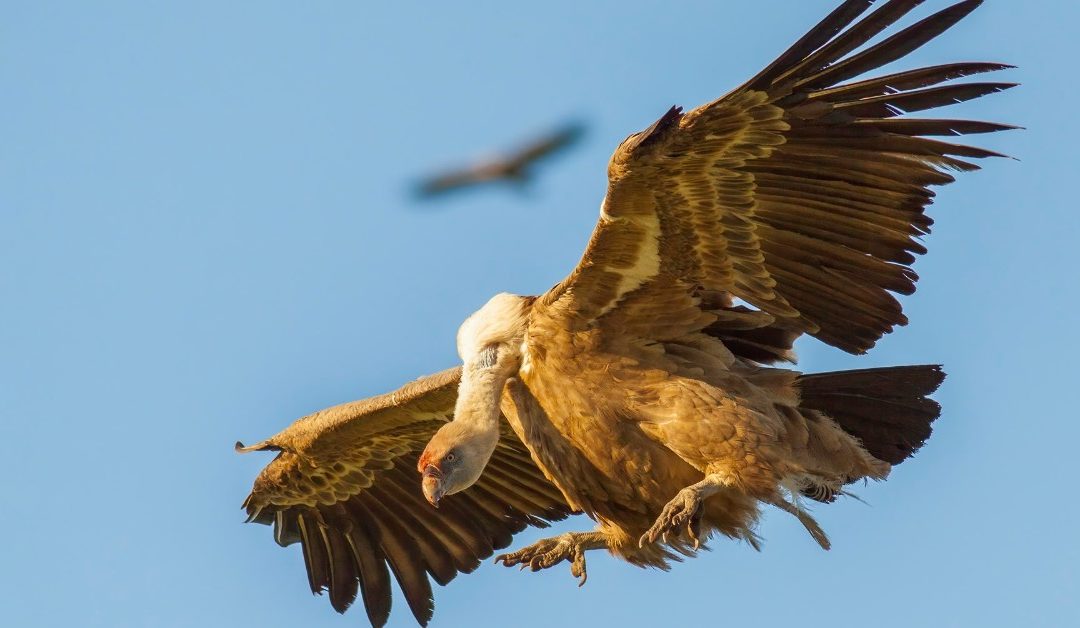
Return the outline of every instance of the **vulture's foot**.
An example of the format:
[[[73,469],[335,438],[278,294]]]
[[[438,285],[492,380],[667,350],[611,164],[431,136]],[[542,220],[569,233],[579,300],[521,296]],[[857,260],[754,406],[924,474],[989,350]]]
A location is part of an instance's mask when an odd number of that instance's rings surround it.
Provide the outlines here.
[[[700,548],[702,509],[703,500],[707,496],[705,491],[697,484],[683,489],[667,504],[652,526],[639,540],[639,547],[654,543],[660,538],[666,543],[668,534],[679,536],[684,530],[696,549]]]
[[[597,532],[587,533],[566,533],[559,536],[541,540],[534,544],[512,553],[497,556],[494,562],[501,562],[508,567],[519,565],[521,569],[528,567],[534,572],[555,566],[564,560],[571,562],[571,574],[579,580],[579,587],[584,585],[587,579],[587,574],[584,554],[586,550],[603,548],[607,546],[602,534]]]

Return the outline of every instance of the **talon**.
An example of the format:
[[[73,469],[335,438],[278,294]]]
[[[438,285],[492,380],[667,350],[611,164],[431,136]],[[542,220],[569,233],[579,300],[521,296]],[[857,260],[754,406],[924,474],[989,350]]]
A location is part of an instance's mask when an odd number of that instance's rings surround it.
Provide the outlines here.
[[[645,541],[652,543],[659,539],[666,544],[673,542],[680,536],[685,535],[693,543],[695,550],[701,547],[701,537],[702,497],[699,491],[688,488],[681,491],[666,505],[649,530],[639,540],[639,547],[643,547]]]
[[[503,563],[507,567],[518,565],[519,570],[529,569],[534,572],[552,567],[565,560],[571,563],[570,570],[572,575],[579,580],[578,587],[582,586],[587,578],[584,551],[596,546],[587,544],[581,540],[581,534],[565,534],[558,537],[542,540],[530,546],[510,554],[503,554],[496,558],[497,563],[501,558]]]
[[[585,554],[581,553],[575,556],[572,563],[571,572],[573,576],[579,578],[578,587],[581,588],[587,580],[587,573],[584,555]]]
[[[692,539],[695,551],[700,549],[701,543],[700,539],[701,533],[701,521],[702,517],[700,509],[687,521],[687,529],[689,537]]]

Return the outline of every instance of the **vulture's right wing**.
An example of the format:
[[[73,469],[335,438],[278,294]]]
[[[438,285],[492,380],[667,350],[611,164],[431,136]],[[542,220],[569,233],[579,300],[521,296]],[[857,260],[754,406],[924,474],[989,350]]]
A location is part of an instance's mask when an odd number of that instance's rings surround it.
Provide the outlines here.
[[[865,353],[880,337],[908,321],[895,294],[912,294],[917,277],[910,264],[927,249],[920,241],[933,223],[924,211],[934,197],[933,187],[954,181],[953,173],[978,169],[973,159],[1000,156],[992,151],[931,138],[998,131],[1016,127],[997,123],[907,116],[1003,91],[1015,84],[996,82],[951,82],[959,78],[1009,68],[1001,63],[954,63],[862,79],[938,37],[979,6],[982,0],[963,0],[879,41],[880,35],[921,4],[921,0],[887,0],[863,18],[875,0],[847,0],[756,77],[721,98],[686,113],[675,107],[648,129],[625,140],[610,160],[608,191],[591,241],[575,271],[538,301],[550,329],[598,330],[606,342],[652,342],[681,337],[710,325],[717,315],[703,305],[702,292],[723,293],[739,298],[790,328],[852,353]]]
[[[390,572],[397,580],[416,619],[423,625],[431,618],[434,606],[429,576],[443,586],[461,572],[472,572],[484,558],[509,545],[513,534],[530,525],[546,528],[547,522],[564,518],[570,511],[558,489],[548,482],[533,462],[528,451],[504,421],[500,443],[480,480],[470,489],[443,499],[437,511],[424,500],[415,466],[420,453],[437,429],[452,418],[460,374],[459,367],[417,380],[392,393],[323,410],[303,418],[275,436],[248,448],[237,443],[238,451],[268,450],[281,452],[259,475],[244,505],[250,520],[273,526],[276,543],[285,546],[300,541],[312,592],[328,590],[332,606],[343,613],[361,593],[371,624],[381,627],[389,616],[391,600]]]

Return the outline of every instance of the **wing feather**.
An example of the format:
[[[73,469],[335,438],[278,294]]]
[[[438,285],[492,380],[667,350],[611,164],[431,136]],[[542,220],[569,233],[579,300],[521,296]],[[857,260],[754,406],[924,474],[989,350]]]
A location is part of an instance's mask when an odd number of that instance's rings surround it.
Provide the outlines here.
[[[779,84],[789,77],[795,77],[811,72],[815,72],[829,66],[834,60],[839,59],[863,45],[885,30],[923,2],[925,0],[891,0],[867,17],[837,36],[775,79]]]
[[[318,523],[314,520],[315,512],[301,513],[297,515],[297,525],[300,531],[302,550],[310,588],[313,594],[320,594],[329,582],[330,562],[327,549],[318,530]]]
[[[368,617],[373,626],[383,626],[388,619],[392,600],[389,570],[386,557],[372,533],[367,513],[363,511],[353,512],[350,517],[344,506],[338,505],[342,512],[342,519],[351,523],[344,528],[344,534],[358,569],[359,586]]]
[[[430,538],[437,540],[439,544],[450,555],[455,571],[466,572],[472,571],[479,563],[477,556],[492,552],[491,544],[484,542],[482,529],[469,525],[472,515],[456,507],[456,500],[447,500],[437,516],[414,520]],[[384,476],[386,481],[380,485],[391,495],[393,502],[407,505],[415,511],[423,512],[429,506],[415,489],[416,480],[415,475],[407,474],[404,469],[397,468]],[[449,579],[439,584],[446,585]]]
[[[746,89],[761,89],[771,84],[790,67],[802,60],[829,41],[858,18],[873,5],[874,0],[847,0],[794,44],[746,85]]]
[[[1017,128],[992,122],[909,118],[905,113],[935,109],[1010,89],[1014,83],[988,82],[944,84],[955,79],[1012,67],[996,63],[953,63],[843,83],[906,56],[949,29],[976,8],[982,0],[963,0],[873,44],[873,40],[923,2],[919,0],[889,0],[864,17],[874,0],[848,0],[752,80],[727,95],[685,114],[674,107],[645,131],[631,136],[616,150],[609,165],[609,186],[597,227],[576,270],[537,301],[535,320],[554,320],[558,329],[602,331],[608,339],[635,337],[652,342],[711,327],[724,313],[699,298],[703,292],[728,293],[774,317],[781,330],[799,330],[852,353],[864,353],[884,334],[908,321],[894,295],[914,293],[917,276],[909,266],[928,249],[920,241],[933,224],[924,209],[934,201],[933,187],[952,183],[955,172],[977,170],[969,160],[1001,155],[992,151],[928,138],[985,133]]]
[[[529,525],[546,526],[547,522],[564,518],[571,511],[560,492],[546,480],[512,430],[504,422],[501,440],[481,480],[471,489],[443,499],[437,511],[423,499],[414,467],[420,452],[437,429],[452,418],[461,369],[451,369],[407,385],[390,394],[330,408],[299,420],[280,434],[242,451],[272,450],[280,453],[259,475],[244,505],[251,521],[274,526],[274,538],[281,546],[300,542],[310,588],[315,594],[327,590],[334,609],[343,613],[360,595],[372,624],[379,627],[388,620],[391,604],[390,573],[397,581],[416,620],[424,625],[435,609],[430,579],[444,586],[460,572],[471,572],[487,557],[510,543],[513,535]]]
[[[982,4],[982,0],[965,0],[930,16],[888,38],[880,43],[845,59],[829,63],[824,70],[797,80],[796,87],[806,90],[834,85],[840,82],[863,74],[897,60],[916,50],[953,26]],[[900,0],[896,4],[919,4]]]
[[[845,112],[856,117],[884,118],[960,103],[1016,87],[1017,83],[985,82],[942,86],[893,94],[888,94],[840,103],[834,109]]]
[[[390,511],[384,507],[381,501],[368,492],[364,492],[357,497],[358,505],[371,513],[370,520],[376,528],[380,544],[385,554],[391,571],[398,582],[409,606],[418,623],[425,626],[432,616],[434,608],[432,590],[425,570],[437,570],[431,564],[433,556],[429,553],[425,554],[422,549],[418,553],[415,538],[410,537],[407,531],[403,530]]]
[[[348,609],[357,597],[359,585],[359,576],[356,563],[349,548],[342,529],[321,525],[318,530],[322,536],[323,542],[328,551],[330,572],[328,589],[332,607],[339,612],[343,612]]]
[[[977,74],[1011,69],[1015,66],[998,63],[973,62],[940,65],[892,74],[820,90],[806,95],[807,99],[813,101],[818,100],[852,102],[865,98],[917,89]]]

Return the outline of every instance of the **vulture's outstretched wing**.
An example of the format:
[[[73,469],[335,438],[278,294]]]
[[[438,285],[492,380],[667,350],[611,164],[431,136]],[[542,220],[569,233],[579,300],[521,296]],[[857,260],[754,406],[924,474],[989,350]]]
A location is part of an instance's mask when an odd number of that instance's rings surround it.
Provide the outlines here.
[[[977,170],[968,160],[1000,154],[928,138],[990,132],[1015,127],[985,122],[912,118],[902,115],[969,100],[1014,86],[1008,83],[950,83],[953,79],[1011,67],[996,63],[955,63],[846,83],[902,57],[937,36],[974,10],[982,0],[965,0],[855,53],[919,4],[922,0],[891,0],[858,22],[875,0],[848,0],[766,69],[732,93],[685,114],[675,107],[648,129],[626,139],[610,160],[608,191],[597,226],[583,258],[571,275],[540,299],[541,310],[563,327],[609,329],[612,337],[666,338],[711,324],[699,293],[720,292],[738,297],[791,326],[851,353],[863,353],[906,318],[892,293],[912,294],[917,276],[909,266],[925,249],[918,239],[929,232],[932,221],[923,211],[935,195],[929,188],[954,181],[949,172]]]
[[[570,512],[561,495],[533,463],[529,453],[505,422],[500,442],[481,479],[470,489],[443,499],[437,511],[424,500],[415,467],[419,454],[437,429],[452,418],[461,368],[454,368],[413,382],[392,393],[327,409],[300,419],[276,436],[247,448],[238,443],[239,451],[272,450],[281,452],[258,476],[244,506],[251,521],[274,526],[274,538],[282,547],[300,541],[312,592],[328,590],[332,606],[343,613],[360,593],[373,626],[385,624],[391,605],[390,573],[396,578],[416,619],[425,625],[433,613],[432,591],[428,576],[443,586],[461,572],[472,572],[482,560],[510,544],[512,535],[530,525],[546,527],[548,521],[562,519]]]

